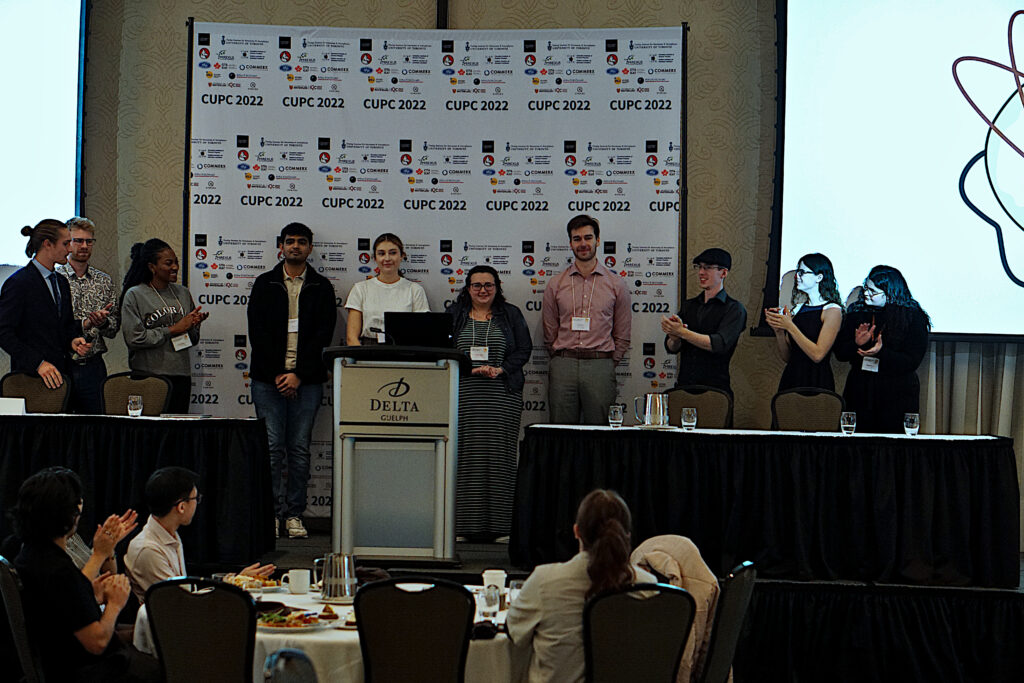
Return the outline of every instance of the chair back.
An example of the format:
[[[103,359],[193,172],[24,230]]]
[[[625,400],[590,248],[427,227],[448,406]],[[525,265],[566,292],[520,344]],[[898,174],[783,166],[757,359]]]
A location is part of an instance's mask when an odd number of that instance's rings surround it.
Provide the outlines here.
[[[104,412],[108,415],[127,415],[127,401],[129,395],[141,395],[143,400],[143,416],[157,416],[166,411],[170,399],[172,388],[170,381],[165,377],[153,375],[146,376],[128,372],[109,375],[103,385]]]
[[[32,683],[43,683],[44,677],[38,656],[29,638],[23,605],[21,583],[14,569],[4,557],[0,556],[0,594],[3,600],[11,637],[20,667],[22,677],[16,680]]]
[[[70,392],[70,378],[66,373],[63,377],[64,381],[61,386],[56,389],[47,388],[42,378],[24,373],[9,373],[0,380],[0,395],[6,398],[24,398],[26,413],[66,413]]]
[[[265,661],[263,674],[264,680],[273,683],[317,683],[318,679],[312,662],[307,654],[299,650],[288,648],[282,648],[268,655]]]
[[[669,399],[669,423],[674,426],[681,426],[681,410],[685,407],[692,407],[697,409],[697,427],[701,429],[724,429],[732,427],[733,417],[733,397],[726,391],[718,388],[701,385],[688,385],[665,392]]]
[[[427,577],[402,577],[367,583],[356,592],[354,604],[363,662],[365,683],[414,680],[418,683],[462,683],[475,607],[474,597],[464,586],[448,581]]]
[[[756,571],[753,564],[747,561],[733,569],[723,582],[715,614],[713,626],[704,668],[698,683],[724,683],[728,680],[732,663],[748,606],[750,601],[756,577]]]
[[[841,396],[833,391],[812,387],[800,387],[779,392],[773,397],[771,406],[772,414],[772,429],[791,431],[835,432],[840,430],[840,417],[844,409],[844,402]]]
[[[637,584],[626,589],[599,594],[585,604],[583,614],[583,632],[585,663],[585,680],[589,683],[630,683],[636,681],[673,683],[676,678],[684,648],[692,626],[695,610],[694,600],[687,591],[665,584]]]
[[[161,663],[166,683],[191,682],[197,680],[197,672],[201,672],[203,680],[233,682],[252,681],[256,623],[256,611],[252,598],[243,589],[222,582],[194,577],[179,577],[154,584],[147,590],[144,602],[157,656]]]

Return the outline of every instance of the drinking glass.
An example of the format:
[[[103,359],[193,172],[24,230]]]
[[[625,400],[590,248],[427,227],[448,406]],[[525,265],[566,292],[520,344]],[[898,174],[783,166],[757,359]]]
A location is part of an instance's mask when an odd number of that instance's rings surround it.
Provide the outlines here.
[[[476,594],[476,599],[479,616],[484,619],[492,619],[496,617],[498,613],[500,605],[501,590],[495,585],[490,585],[485,587]]]
[[[906,413],[904,416],[904,430],[906,435],[910,436],[914,436],[918,434],[920,425],[920,417],[918,413]]]
[[[842,431],[844,435],[851,435],[854,433],[856,426],[856,412],[843,412],[841,415],[840,423]]]
[[[681,420],[683,431],[690,431],[695,429],[697,422],[697,409],[692,407],[683,407],[681,413]]]
[[[608,422],[610,427],[615,428],[621,427],[623,423],[623,406],[620,404],[611,404],[608,409]]]
[[[128,415],[134,417],[141,416],[143,409],[143,397],[140,395],[128,395],[127,406]]]
[[[509,601],[510,605],[516,601],[522,589],[525,582],[524,580],[511,580],[509,583]]]

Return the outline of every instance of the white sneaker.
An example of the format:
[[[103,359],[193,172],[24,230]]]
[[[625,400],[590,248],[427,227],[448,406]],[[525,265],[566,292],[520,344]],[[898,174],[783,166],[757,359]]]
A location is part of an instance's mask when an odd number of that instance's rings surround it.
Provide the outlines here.
[[[305,538],[309,535],[300,518],[296,517],[291,517],[286,520],[285,525],[287,533],[289,538]]]

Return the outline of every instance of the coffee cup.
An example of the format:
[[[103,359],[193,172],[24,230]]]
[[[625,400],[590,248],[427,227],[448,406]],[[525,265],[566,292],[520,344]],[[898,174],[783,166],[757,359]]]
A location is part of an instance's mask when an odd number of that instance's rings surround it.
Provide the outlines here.
[[[292,569],[282,578],[282,582],[287,584],[290,592],[293,594],[304,594],[309,591],[310,583],[310,571],[307,569]]]

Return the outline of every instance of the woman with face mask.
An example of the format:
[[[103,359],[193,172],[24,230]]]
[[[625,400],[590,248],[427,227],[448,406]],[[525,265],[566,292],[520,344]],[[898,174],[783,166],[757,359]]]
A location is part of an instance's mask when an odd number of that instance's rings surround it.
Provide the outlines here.
[[[834,391],[834,380],[830,360],[832,349],[844,315],[831,261],[820,253],[806,254],[799,260],[795,273],[795,284],[791,308],[766,309],[766,322],[775,332],[778,350],[786,365],[779,383],[779,391],[800,387],[814,387]]]
[[[873,267],[864,283],[860,297],[850,307],[835,344],[836,359],[852,364],[843,394],[847,410],[857,412],[857,431],[872,433],[903,433],[903,414],[919,412],[919,382],[916,372],[926,351],[931,324],[929,316],[912,296],[906,281],[900,271],[890,266],[880,265]]]

